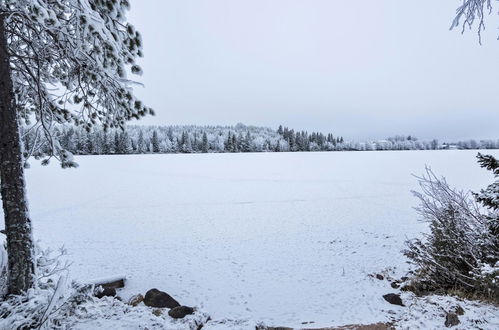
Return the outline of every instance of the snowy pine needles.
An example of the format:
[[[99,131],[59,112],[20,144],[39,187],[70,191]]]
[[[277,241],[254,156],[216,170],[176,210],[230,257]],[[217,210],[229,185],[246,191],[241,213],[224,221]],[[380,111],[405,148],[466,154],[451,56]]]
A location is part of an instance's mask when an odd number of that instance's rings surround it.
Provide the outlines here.
[[[52,134],[54,125],[58,123],[71,123],[89,129],[98,123],[105,127],[124,127],[126,121],[153,113],[152,109],[147,107],[133,95],[132,82],[127,79],[127,71],[140,75],[142,71],[135,60],[142,55],[142,42],[140,34],[132,25],[126,22],[125,14],[129,7],[129,0],[66,0],[62,1],[40,0],[0,0],[0,13],[6,17],[7,36],[14,89],[18,110],[23,120],[36,134],[38,143],[33,144],[33,149],[25,150],[26,158],[32,155],[58,157],[66,167],[74,164],[71,158],[60,145],[56,137]],[[40,145],[47,145],[48,153],[40,152]]]

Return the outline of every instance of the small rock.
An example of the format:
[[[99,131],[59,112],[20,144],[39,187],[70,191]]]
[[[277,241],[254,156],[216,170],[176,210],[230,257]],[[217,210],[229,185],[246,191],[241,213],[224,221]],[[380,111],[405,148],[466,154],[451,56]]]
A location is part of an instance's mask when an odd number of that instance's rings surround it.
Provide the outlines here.
[[[376,278],[379,280],[384,280],[384,276],[380,274],[376,274]]]
[[[150,289],[146,294],[143,301],[145,305],[150,307],[165,308],[163,307],[170,308],[174,308],[180,306],[178,302],[167,293],[156,289]]]
[[[168,311],[168,315],[173,318],[178,319],[184,318],[187,315],[193,314],[194,313],[194,309],[190,307],[186,306],[178,306]]]
[[[405,306],[402,301],[400,297],[400,295],[391,293],[389,294],[383,295],[383,297],[385,300],[391,304],[402,306]]]
[[[162,310],[160,309],[154,309],[152,312],[152,314],[158,317],[162,315]]]
[[[397,289],[400,287],[400,284],[396,282],[392,282],[391,285],[392,288]]]
[[[100,299],[107,296],[109,297],[113,297],[116,296],[116,289],[114,288],[109,287],[101,288],[103,287],[98,287],[95,291],[95,296]]]
[[[452,327],[457,325],[461,322],[460,321],[457,314],[455,313],[447,313],[445,322],[445,326],[448,327]]]
[[[462,307],[458,305],[455,309],[454,312],[458,315],[464,315],[465,312],[463,308]]]
[[[144,299],[144,296],[142,294],[138,294],[133,296],[129,299],[128,304],[134,307],[141,303]]]

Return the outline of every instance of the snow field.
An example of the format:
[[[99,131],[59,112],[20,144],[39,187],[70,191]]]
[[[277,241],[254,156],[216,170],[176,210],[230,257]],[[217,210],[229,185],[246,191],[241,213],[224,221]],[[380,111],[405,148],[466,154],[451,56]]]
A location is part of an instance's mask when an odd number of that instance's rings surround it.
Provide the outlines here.
[[[127,287],[119,294],[126,298],[154,287],[166,291],[183,304],[196,306],[209,313],[214,320],[232,319],[251,328],[257,322],[273,325],[297,327],[311,321],[313,327],[384,322],[408,312],[384,301],[381,295],[397,291],[390,287],[389,282],[373,279],[369,274],[383,272],[393,277],[405,275],[409,267],[401,252],[405,240],[419,235],[427,226],[418,222],[413,206],[417,203],[409,191],[418,188],[413,174],[422,174],[426,163],[438,174],[445,176],[451,185],[466,189],[479,190],[494,179],[475,162],[476,150],[383,152],[280,153],[90,156],[78,156],[79,169],[61,170],[56,163],[44,168],[32,160],[32,168],[27,171],[28,193],[36,238],[45,246],[57,247],[64,245],[70,253],[72,278],[83,280],[125,273],[128,277]]]

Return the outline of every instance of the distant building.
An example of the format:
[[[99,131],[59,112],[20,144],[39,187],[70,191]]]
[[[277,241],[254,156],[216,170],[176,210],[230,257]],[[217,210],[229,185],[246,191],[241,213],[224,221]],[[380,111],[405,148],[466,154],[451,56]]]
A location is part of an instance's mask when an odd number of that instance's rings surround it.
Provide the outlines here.
[[[451,150],[457,150],[460,148],[455,144],[449,144],[445,143],[440,146],[440,149]]]

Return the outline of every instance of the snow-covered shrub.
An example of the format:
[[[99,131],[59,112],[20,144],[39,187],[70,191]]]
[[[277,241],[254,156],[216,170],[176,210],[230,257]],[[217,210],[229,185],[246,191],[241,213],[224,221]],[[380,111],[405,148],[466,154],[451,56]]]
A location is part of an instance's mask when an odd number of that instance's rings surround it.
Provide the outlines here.
[[[424,235],[424,239],[414,239],[407,242],[408,247],[404,252],[407,257],[419,267],[415,287],[424,291],[434,291],[459,292],[476,297],[499,301],[499,249],[497,243],[497,236],[491,231],[490,220],[490,214],[484,214],[484,208],[474,199],[472,194],[451,188],[444,178],[439,178],[427,167],[426,174],[418,178],[422,192],[412,192],[420,200],[420,204],[416,209],[422,220],[429,223],[430,231]]]
[[[50,250],[43,250],[36,246],[36,262],[37,266],[35,286],[22,295],[10,295],[0,302],[0,329],[28,329],[32,328],[43,329],[50,329],[59,328],[64,315],[68,313],[75,306],[83,301],[90,299],[91,286],[79,286],[67,282],[68,264],[63,262],[61,257],[65,254],[65,249],[60,249],[57,254]],[[1,291],[4,295],[6,291],[6,263],[1,263]],[[1,256],[5,255],[5,248],[1,246]]]

